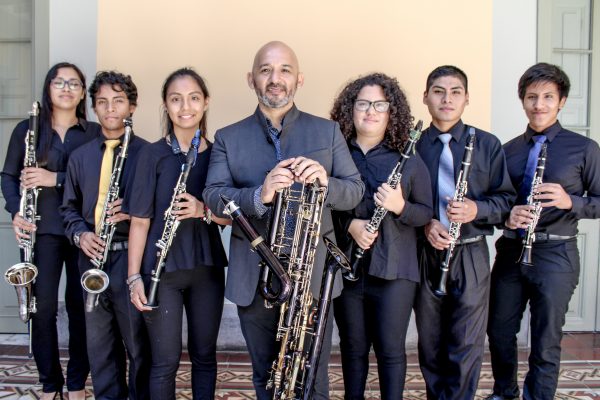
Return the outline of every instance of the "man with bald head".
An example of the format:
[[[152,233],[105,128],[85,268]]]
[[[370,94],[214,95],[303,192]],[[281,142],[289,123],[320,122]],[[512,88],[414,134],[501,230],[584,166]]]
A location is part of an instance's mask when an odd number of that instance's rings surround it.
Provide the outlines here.
[[[255,57],[251,72],[247,74],[248,86],[257,93],[258,105],[253,115],[216,132],[205,190],[203,196],[207,206],[221,216],[224,210],[218,195],[222,194],[234,200],[249,217],[256,228],[265,237],[276,191],[304,181],[310,182],[316,180],[328,189],[320,228],[321,235],[335,241],[331,216],[331,209],[346,210],[354,208],[362,198],[364,187],[337,123],[299,111],[294,102],[295,91],[304,84],[304,78],[294,51],[283,42],[269,42],[260,48]],[[253,383],[259,400],[273,398],[272,390],[266,388],[273,362],[276,358],[280,345],[275,339],[279,317],[279,307],[266,308],[259,291],[260,257],[254,252],[238,226],[234,223],[230,245],[226,297],[236,304],[242,330],[253,363]],[[326,338],[319,364],[313,399],[328,399],[327,366],[331,344],[332,321],[330,316],[327,326]],[[316,253],[310,289],[318,297],[325,260],[325,249],[321,237]],[[334,297],[341,292],[341,280],[338,276],[334,289]]]

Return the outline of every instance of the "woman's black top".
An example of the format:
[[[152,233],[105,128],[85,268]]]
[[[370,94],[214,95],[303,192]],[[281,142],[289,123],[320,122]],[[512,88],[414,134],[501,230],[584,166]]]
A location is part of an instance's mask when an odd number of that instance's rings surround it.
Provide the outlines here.
[[[63,188],[69,156],[75,149],[96,137],[101,133],[101,127],[97,123],[80,119],[78,123],[69,128],[66,133],[63,142],[57,132],[52,130],[52,140],[45,165],[39,166],[57,174],[57,183],[55,187],[41,187],[38,199],[38,214],[41,218],[37,223],[37,234],[51,234],[64,235],[63,220],[59,212],[59,207],[62,203],[63,195]],[[25,147],[25,139],[29,124],[29,119],[19,122],[12,132],[3,169],[1,173],[1,190],[6,202],[5,209],[10,213],[12,219],[19,212],[20,202],[20,176],[24,165]]]
[[[143,257],[141,270],[142,274],[150,274],[156,263],[158,249],[155,244],[161,237],[164,227],[164,212],[170,205],[176,184],[186,157],[183,153],[174,151],[165,138],[144,147],[139,154],[134,182],[126,191],[123,208],[131,217],[148,218],[152,219],[149,230]],[[189,218],[181,221],[166,260],[165,272],[189,269],[201,266],[226,267],[227,261],[220,237],[218,225],[214,223],[208,224],[197,218]],[[212,145],[208,142],[208,148],[198,154],[196,162],[188,177],[186,191],[201,201],[206,179]]]

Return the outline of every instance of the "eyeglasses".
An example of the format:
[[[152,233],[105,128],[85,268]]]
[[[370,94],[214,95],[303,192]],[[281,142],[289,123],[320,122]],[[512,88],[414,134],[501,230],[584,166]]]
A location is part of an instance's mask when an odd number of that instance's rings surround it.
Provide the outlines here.
[[[386,101],[376,101],[360,100],[356,100],[354,103],[355,110],[365,112],[373,105],[374,110],[381,113],[388,111],[390,106],[390,102]]]
[[[68,80],[68,81],[61,78],[57,78],[57,79],[52,80],[52,86],[57,89],[63,89],[66,84],[69,88],[69,89],[74,91],[82,88],[82,84],[79,80],[75,79]]]

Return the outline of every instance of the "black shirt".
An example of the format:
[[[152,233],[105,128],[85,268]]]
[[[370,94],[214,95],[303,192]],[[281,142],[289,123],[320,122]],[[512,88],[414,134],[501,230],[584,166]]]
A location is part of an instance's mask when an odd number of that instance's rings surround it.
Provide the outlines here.
[[[577,224],[579,219],[591,219],[600,217],[600,148],[596,142],[584,136],[562,128],[559,122],[557,122],[539,134],[547,135],[547,156],[543,181],[560,184],[570,196],[573,205],[571,210],[563,210],[555,207],[543,208],[536,228],[536,232],[567,236],[577,235]],[[533,145],[532,137],[537,133],[528,127],[525,133],[513,139],[504,145],[509,174],[514,186],[518,189],[522,183],[524,172],[530,149]]]
[[[101,134],[94,140],[82,146],[72,154],[68,164],[63,203],[61,210],[65,223],[67,237],[71,240],[75,233],[82,232],[95,231],[95,212],[98,196],[100,173],[105,146],[105,137]],[[119,197],[122,198],[127,188],[131,187],[131,181],[134,176],[137,157],[141,149],[149,143],[142,138],[132,135],[128,146],[128,150],[120,180]],[[113,238],[113,243],[127,240],[129,228],[129,221],[122,221],[117,224],[116,231]],[[121,147],[114,150],[113,163],[117,160]],[[120,139],[122,143],[123,136]]]
[[[41,218],[37,223],[37,234],[52,234],[61,235],[65,234],[63,221],[59,212],[59,208],[62,203],[64,182],[69,156],[76,148],[98,136],[101,130],[100,126],[96,123],[80,119],[77,124],[69,128],[66,133],[63,141],[61,141],[59,134],[53,130],[51,146],[47,158],[47,164],[43,167],[49,171],[57,173],[57,185],[53,187],[41,187],[38,199],[38,214]],[[18,123],[13,131],[10,140],[3,170],[1,174],[1,189],[6,202],[5,209],[10,212],[12,219],[19,212],[20,202],[20,175],[23,167],[25,152],[25,138],[29,125],[29,120],[25,120]]]
[[[420,281],[419,274],[417,252],[417,236],[416,227],[422,226],[428,223],[434,214],[431,207],[432,197],[427,168],[419,155],[415,154],[405,164],[401,180],[402,193],[405,200],[405,207],[399,216],[391,212],[387,213],[378,230],[379,235],[370,250],[370,262],[368,268],[368,275],[390,280],[401,278],[416,282]],[[399,151],[387,147],[383,141],[364,154],[353,137],[348,144],[351,155],[365,185],[365,193],[360,203],[351,211],[333,211],[337,242],[341,249],[350,257],[354,250],[352,237],[347,230],[353,218],[370,220],[376,207],[374,200],[374,195],[380,186],[385,183],[401,156]]]
[[[477,206],[477,213],[475,218],[471,223],[461,225],[461,238],[468,238],[480,235],[489,235],[493,233],[494,226],[502,223],[506,220],[513,202],[516,196],[516,192],[509,178],[505,158],[500,141],[494,135],[475,128],[475,141],[466,197],[474,201]],[[444,146],[437,136],[442,133],[432,123],[429,128],[424,131],[421,139],[417,144],[417,150],[430,170],[435,218],[439,220],[438,193],[438,185],[437,178],[440,155]],[[468,137],[468,127],[461,120],[448,131],[452,136],[450,143],[454,164],[455,182],[458,176]]]
[[[170,205],[185,157],[182,153],[175,153],[164,138],[145,147],[140,153],[134,182],[131,189],[127,191],[124,201],[124,206],[131,216],[152,219],[148,234],[142,262],[141,272],[149,275],[156,265],[158,248],[154,244],[161,238],[164,227],[164,213]],[[217,224],[213,223],[209,225],[197,218],[188,218],[181,221],[174,238],[166,260],[165,272],[195,268],[201,266],[225,267],[227,263]],[[196,164],[191,168],[187,182],[186,191],[203,202],[202,194],[205,184],[212,146],[209,142],[207,149],[198,154]]]

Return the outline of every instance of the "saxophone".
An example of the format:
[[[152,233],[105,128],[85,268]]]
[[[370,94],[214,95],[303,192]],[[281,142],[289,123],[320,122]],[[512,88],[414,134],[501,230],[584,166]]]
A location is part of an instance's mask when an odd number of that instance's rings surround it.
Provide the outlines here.
[[[26,323],[30,323],[31,314],[36,312],[36,300],[32,293],[32,286],[38,273],[37,267],[33,264],[34,260],[35,231],[27,232],[22,231],[22,233],[27,233],[30,238],[23,238],[19,239],[19,246],[23,251],[23,262],[13,265],[6,271],[4,276],[7,283],[15,287],[18,303],[20,319]],[[32,111],[29,112],[29,127],[25,137],[25,145],[24,168],[31,167],[37,167],[36,148],[39,129],[39,112],[40,106],[38,102],[33,102]],[[34,224],[41,218],[37,214],[37,204],[40,188],[35,187],[22,190],[20,202],[19,215],[29,222]]]
[[[521,255],[518,262],[522,265],[529,267],[533,267],[532,254],[532,247],[535,240],[535,230],[541,214],[542,208],[542,202],[534,199],[536,187],[542,183],[544,173],[547,154],[547,144],[544,142],[539,154],[535,173],[533,177],[531,189],[527,199],[527,205],[533,206],[535,208],[531,211],[533,219],[531,223],[527,227],[525,236],[523,239],[523,247]]]
[[[420,119],[414,129],[410,131],[408,140],[401,154],[401,158],[393,169],[387,180],[387,184],[394,189],[400,184],[402,176],[402,172],[407,161],[415,151],[415,146],[421,135],[421,131],[423,123]],[[387,214],[388,210],[381,206],[377,206],[369,222],[366,226],[366,230],[371,233],[376,233],[384,218]],[[350,281],[356,281],[358,278],[358,268],[365,251],[366,250],[357,245],[353,254],[353,261],[351,271],[345,274],[344,278]]]
[[[132,120],[128,118],[123,120],[125,128],[121,149],[114,164],[106,197],[104,202],[99,224],[96,228],[96,234],[105,244],[101,258],[94,258],[89,261],[96,267],[87,270],[82,275],[81,280],[81,284],[84,290],[88,293],[85,306],[86,312],[93,312],[97,305],[100,293],[106,290],[109,284],[109,276],[102,270],[107,260],[109,251],[116,228],[116,224],[107,221],[109,211],[112,203],[118,199],[120,187],[120,181],[125,161],[127,156],[128,146],[131,139],[132,125]]]
[[[467,192],[468,186],[468,177],[471,165],[472,151],[473,153],[475,138],[475,129],[471,127],[469,130],[469,135],[463,157],[461,169],[457,180],[455,192],[453,197],[453,201],[458,202],[464,202],[464,198]],[[439,284],[435,292],[437,296],[441,297],[447,294],[446,286],[450,268],[450,263],[456,243],[460,236],[460,230],[463,223],[455,222],[451,222],[448,231],[451,239],[449,247],[445,250],[444,259],[440,267],[441,273]]]
[[[196,134],[192,141],[186,157],[186,162],[182,164],[181,171],[174,189],[172,198],[169,206],[164,213],[164,219],[165,223],[161,237],[155,244],[158,249],[156,264],[151,276],[151,281],[146,303],[144,305],[154,309],[159,307],[158,296],[158,289],[161,278],[166,262],[166,258],[180,223],[176,216],[172,212],[179,209],[177,205],[179,195],[186,193],[186,184],[191,169],[195,163],[200,142],[200,130],[197,130]]]

